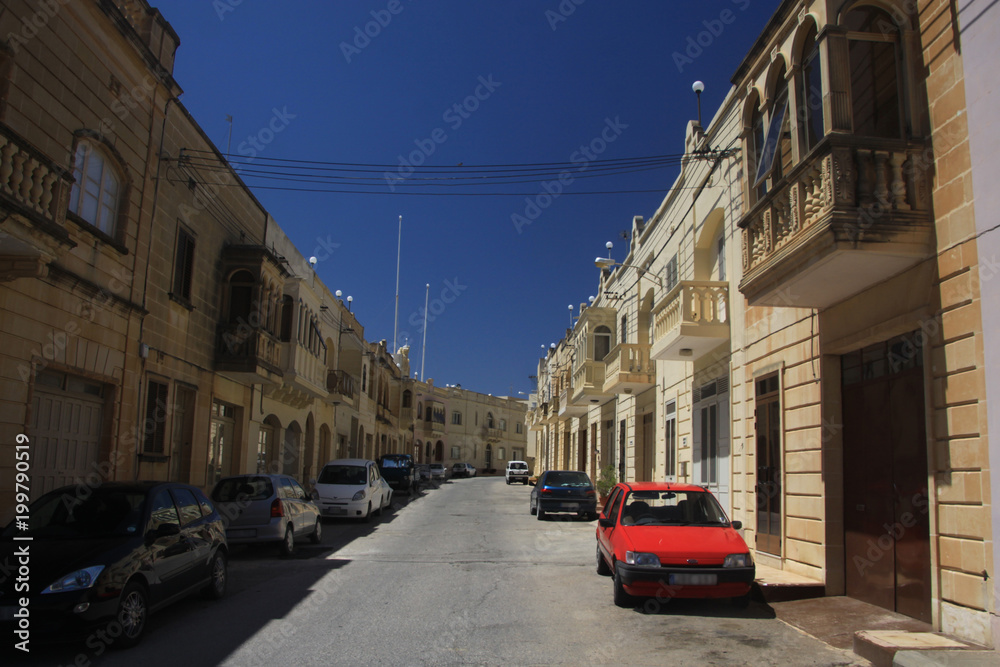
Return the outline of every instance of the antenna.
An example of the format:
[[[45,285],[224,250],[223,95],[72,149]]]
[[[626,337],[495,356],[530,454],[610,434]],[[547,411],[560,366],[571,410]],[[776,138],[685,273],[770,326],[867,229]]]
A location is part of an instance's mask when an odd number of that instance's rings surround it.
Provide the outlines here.
[[[402,217],[400,214],[399,219],[398,248],[397,249],[397,271],[396,282],[395,305],[394,325],[393,346],[393,354],[395,354],[397,350],[398,315],[399,303],[399,285],[400,269],[401,247],[401,237]]]
[[[427,328],[427,319],[429,299],[429,282],[426,287],[424,317],[423,332],[423,338],[421,356],[421,381],[424,381],[424,369],[426,348]]]

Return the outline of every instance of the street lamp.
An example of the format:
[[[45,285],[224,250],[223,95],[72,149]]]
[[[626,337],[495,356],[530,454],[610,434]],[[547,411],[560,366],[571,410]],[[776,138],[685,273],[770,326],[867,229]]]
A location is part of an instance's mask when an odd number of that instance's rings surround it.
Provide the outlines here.
[[[602,270],[610,270],[616,266],[623,268],[636,268],[641,277],[647,273],[646,269],[630,264],[619,263],[610,257],[610,251],[613,245],[610,241],[605,244],[609,251],[609,257],[606,258],[600,257],[595,258],[594,262],[596,267]],[[656,280],[662,289],[663,285],[659,277],[654,274],[651,279]]]
[[[699,80],[700,81],[695,81],[692,85],[692,89],[695,94],[697,99],[698,119],[698,124],[700,128],[702,124],[701,102],[700,99],[701,93],[705,90],[705,86],[703,82]]]

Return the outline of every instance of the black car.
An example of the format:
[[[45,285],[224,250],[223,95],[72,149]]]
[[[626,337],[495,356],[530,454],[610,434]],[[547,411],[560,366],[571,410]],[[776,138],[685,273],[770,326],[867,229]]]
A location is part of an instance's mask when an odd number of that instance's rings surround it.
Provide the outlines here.
[[[588,475],[579,471],[544,471],[531,491],[529,511],[540,520],[544,519],[547,513],[562,512],[572,512],[591,521],[597,518],[597,500],[596,491]]]
[[[419,489],[420,475],[412,456],[408,454],[387,454],[378,458],[377,462],[382,476],[389,485],[395,490],[413,493]]]
[[[13,638],[24,614],[29,614],[30,638],[75,639],[86,637],[88,648],[127,647],[139,643],[150,613],[198,591],[215,600],[224,596],[227,582],[227,543],[222,519],[210,500],[199,489],[184,484],[157,482],[108,482],[96,487],[81,485],[62,487],[42,496],[29,505],[27,522],[17,519],[0,532],[0,563],[25,563],[26,581],[13,577],[0,578],[0,633]]]

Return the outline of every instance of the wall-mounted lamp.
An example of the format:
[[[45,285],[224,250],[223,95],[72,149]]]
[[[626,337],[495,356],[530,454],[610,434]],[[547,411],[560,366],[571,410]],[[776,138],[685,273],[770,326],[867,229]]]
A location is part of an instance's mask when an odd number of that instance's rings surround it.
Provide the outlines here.
[[[351,310],[353,300],[353,296],[348,296],[347,299],[349,313]]]
[[[607,242],[605,246],[609,249],[609,257],[605,258],[599,257],[595,258],[594,262],[596,267],[602,270],[609,270],[616,266],[624,268],[636,268],[639,273],[640,277],[644,276],[648,270],[632,265],[619,263],[610,257],[610,250],[612,247],[612,242]],[[656,280],[660,287],[664,287],[658,275],[652,275],[651,279]]]
[[[695,81],[692,85],[692,89],[695,94],[697,99],[698,121],[699,126],[703,125],[702,124],[701,101],[700,100],[701,93],[705,91],[705,84],[701,81]]]

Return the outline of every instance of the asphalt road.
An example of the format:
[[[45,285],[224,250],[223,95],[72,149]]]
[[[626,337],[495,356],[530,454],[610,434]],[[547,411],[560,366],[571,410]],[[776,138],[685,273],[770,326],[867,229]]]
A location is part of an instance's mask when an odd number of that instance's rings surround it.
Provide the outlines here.
[[[530,487],[505,484],[501,477],[452,480],[409,501],[397,499],[393,510],[365,525],[342,520],[325,522],[323,545],[302,544],[293,560],[280,560],[273,548],[236,548],[230,563],[230,586],[226,599],[213,603],[194,597],[152,616],[143,644],[132,650],[104,650],[83,645],[34,646],[29,665],[125,665],[197,667],[203,665],[653,665],[676,664],[725,665],[828,665],[865,664],[851,653],[835,650],[779,621],[765,604],[755,602],[743,611],[723,602],[677,600],[624,610],[613,605],[611,579],[595,573],[595,523],[579,520],[537,520],[527,512]]]

